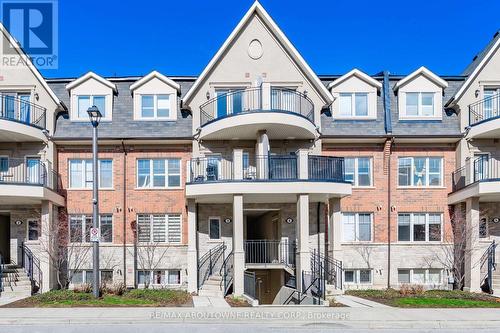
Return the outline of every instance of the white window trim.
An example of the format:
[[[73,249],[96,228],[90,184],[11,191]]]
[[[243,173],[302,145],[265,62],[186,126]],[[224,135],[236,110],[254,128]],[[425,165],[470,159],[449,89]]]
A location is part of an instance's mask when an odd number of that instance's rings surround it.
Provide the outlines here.
[[[338,92],[338,111],[334,112],[335,116],[334,118],[337,119],[348,120],[352,119],[357,120],[372,120],[377,118],[376,112],[374,112],[371,101],[372,96],[373,92],[363,91],[358,91],[354,92]],[[366,95],[367,101],[367,115],[356,115],[355,112],[356,111],[355,98],[356,95]],[[351,95],[351,110],[350,115],[341,114],[341,95],[347,95],[347,94]]]
[[[139,277],[139,272],[143,272],[147,271],[150,272],[150,281],[149,286],[177,286],[177,287],[182,285],[182,271],[183,270],[174,268],[164,269],[142,269],[138,268],[137,271],[137,281]],[[153,283],[154,279],[153,280],[154,272],[157,271],[163,271],[165,274],[166,279],[167,283],[163,284],[159,284]],[[179,271],[179,283],[177,284],[172,284],[168,283],[168,278],[169,271]],[[138,283],[138,286],[143,287],[147,284],[144,283]]]
[[[342,243],[369,243],[373,241],[373,230],[374,226],[373,219],[373,213],[369,212],[342,212]],[[370,240],[359,240],[359,215],[361,214],[369,214],[370,216]],[[355,240],[347,240],[345,239],[344,230],[344,219],[343,221],[344,214],[354,214],[355,218]]]
[[[442,120],[442,113],[440,109],[439,111],[437,97],[439,94],[434,91],[406,91],[399,93],[404,94],[404,97],[401,101],[403,105],[400,106],[399,119],[402,120]],[[429,116],[422,115],[422,94],[433,94],[433,114]],[[413,93],[418,94],[417,105],[417,109],[418,115],[414,116],[415,115],[407,115],[407,94],[411,94]]]
[[[79,269],[71,269],[69,270],[73,272],[77,271],[81,271],[82,273],[82,282],[81,284],[87,284],[86,279],[86,272],[90,271],[91,272],[93,270],[89,269],[85,269],[81,268]],[[112,269],[99,269],[99,281],[102,281],[102,271],[107,271],[112,272],[113,276],[113,283],[114,281],[114,270]],[[79,284],[75,284],[70,281],[70,285],[73,286],[74,286],[81,285]]]
[[[85,116],[82,118],[78,117],[78,105],[79,97],[90,96],[90,106],[94,105],[93,100],[94,97],[104,97],[104,102],[106,110],[105,111],[105,117],[102,117],[100,121],[107,122],[112,122],[112,95],[106,94],[88,94],[82,93],[80,94],[72,94],[72,102],[73,106],[71,109],[70,118],[71,122],[89,122],[90,124],[90,119],[85,112],[86,118]],[[111,98],[111,102],[109,101]],[[101,111],[102,114],[102,110]]]
[[[177,103],[176,94],[172,93],[143,93],[141,94],[137,94],[135,95],[138,100],[138,109],[135,113],[134,120],[143,121],[177,121],[177,109],[176,107]],[[160,117],[157,115],[158,109],[158,96],[169,96],[169,117]],[[142,117],[142,96],[153,96],[153,117]]]
[[[39,242],[41,236],[41,226],[40,219],[36,218],[28,218],[26,221],[26,242],[32,242],[36,243]],[[30,240],[29,237],[29,226],[30,222],[34,222],[32,221],[36,221],[38,226],[38,238],[35,240]]]
[[[68,217],[68,235],[69,243],[72,244],[90,244],[93,242],[87,242],[86,239],[86,221],[87,217],[93,218],[92,214],[69,214]],[[71,217],[76,217],[74,216],[82,218],[82,241],[80,242],[72,242],[71,239]],[[101,216],[104,215],[111,215],[112,223],[111,241],[110,242],[104,241],[101,239],[99,243],[110,244],[114,244],[114,230],[115,232],[114,218],[113,214],[112,214],[102,213],[104,214],[99,214],[99,232],[100,236],[102,239],[101,226]]]
[[[344,284],[349,285],[359,285],[366,286],[373,285],[373,269],[369,268],[347,268],[343,270],[343,278]],[[370,281],[369,283],[365,282],[360,282],[360,271],[363,271],[361,270],[366,270],[370,271]],[[347,282],[345,279],[345,271],[354,271],[354,282]]]
[[[167,190],[173,189],[175,190],[183,188],[183,177],[182,170],[183,172],[182,162],[182,158],[136,158],[136,185],[135,190],[148,190],[169,189]],[[165,186],[161,187],[162,186],[153,186],[153,180],[154,172],[153,168],[154,164],[153,160],[163,160],[165,164]],[[169,186],[168,183],[169,170],[168,169],[168,160],[179,160],[179,175],[180,179],[179,186]],[[141,187],[139,185],[139,164],[138,164],[140,160],[149,160],[150,168],[149,167],[150,172],[149,175],[150,179],[149,186]]]
[[[7,171],[4,172],[7,173],[7,176],[10,170],[10,157],[7,155],[0,155],[0,159],[2,158],[6,158],[7,160]],[[0,175],[1,173],[3,171],[0,171]]]
[[[415,270],[424,270],[425,272],[425,281],[422,285],[429,286],[436,286],[443,285],[444,283],[445,270],[442,268],[398,268],[397,270],[399,276],[399,271],[402,270],[408,270],[410,274],[410,283],[401,282],[400,283],[398,278],[398,285],[413,284],[422,284],[414,282],[414,277],[413,279],[414,271]],[[439,270],[440,274],[440,282],[436,284],[432,283],[429,282],[429,278],[430,276],[429,271],[431,271],[432,270]]]
[[[354,159],[354,180],[353,185],[352,183],[353,188],[372,188],[374,187],[373,182],[373,158],[370,156],[358,156],[354,157],[350,156],[346,156],[345,159]],[[367,158],[369,159],[370,175],[370,185],[358,185],[359,183],[359,159],[361,158]]]
[[[183,243],[182,230],[182,224],[183,226],[182,217],[182,213],[156,214],[151,214],[145,213],[143,214],[137,214],[136,220],[138,220],[138,216],[141,215],[148,216],[149,218],[150,234],[150,238],[148,242],[140,242],[137,237],[137,243],[142,245],[151,244],[179,245]],[[153,236],[154,230],[153,217],[154,215],[163,216],[165,224],[165,242],[153,242]],[[169,232],[168,230],[169,216],[180,216],[180,238],[179,242],[169,242]]]
[[[71,171],[70,167],[71,165],[71,161],[81,161],[82,167],[82,172],[85,173],[85,161],[90,161],[91,164],[93,159],[89,159],[83,158],[84,159],[76,158],[70,158],[67,165],[68,175],[68,185],[67,190],[92,190],[92,187],[89,188],[84,186],[76,187],[71,187],[72,182],[71,177]],[[114,190],[114,166],[113,159],[105,158],[98,160],[98,180],[101,176],[101,172],[100,161],[111,161],[111,187],[102,187],[100,180],[98,183],[99,190]],[[85,182],[85,177],[82,175],[82,186]]]
[[[398,171],[397,178],[398,176],[398,188],[445,188],[444,183],[444,158],[441,156],[399,156],[398,159],[397,169]],[[427,185],[423,186],[418,186],[414,184],[413,170],[415,165],[414,158],[426,158],[425,166],[426,172],[425,179]],[[410,177],[411,185],[399,185],[399,163],[400,159],[407,159],[411,159],[411,172]],[[441,158],[440,169],[440,185],[429,185],[429,160],[432,158]]]
[[[211,241],[218,241],[222,239],[221,220],[220,216],[210,216],[208,219],[208,240]],[[211,232],[211,220],[217,220],[219,225],[219,238],[210,238]]]
[[[443,242],[444,225],[443,224],[443,213],[437,212],[398,212],[397,229],[397,243],[412,243],[419,244],[428,243],[435,244]],[[410,214],[410,241],[399,241],[399,214]],[[418,215],[420,214],[425,214],[425,241],[414,241],[414,215]],[[440,231],[441,233],[439,241],[429,241],[429,215],[438,215],[439,213],[440,219]]]

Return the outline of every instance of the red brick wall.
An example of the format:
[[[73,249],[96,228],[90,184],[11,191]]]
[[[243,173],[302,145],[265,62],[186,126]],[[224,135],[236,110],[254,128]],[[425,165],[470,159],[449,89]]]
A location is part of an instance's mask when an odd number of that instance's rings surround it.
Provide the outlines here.
[[[391,242],[397,242],[397,220],[399,212],[439,212],[443,214],[445,240],[449,239],[451,228],[447,202],[447,196],[452,187],[451,175],[455,168],[455,149],[453,145],[435,145],[429,144],[425,146],[420,145],[402,144],[395,143],[392,148],[391,162],[391,204],[394,208],[391,212]],[[344,146],[331,144],[323,144],[323,155],[351,157],[356,156],[373,158],[373,188],[353,188],[352,195],[341,200],[341,210],[352,212],[373,212],[374,222],[373,241],[386,243],[388,238],[388,212],[389,208],[388,189],[388,174],[384,170],[384,143],[359,146]],[[415,188],[409,189],[398,188],[398,158],[407,156],[442,156],[444,163],[444,188]]]
[[[179,146],[126,146],[128,152],[126,158],[126,204],[124,204],[124,170],[125,156],[121,146],[103,146],[99,148],[99,159],[113,159],[113,190],[99,190],[99,208],[100,214],[113,213],[113,241],[118,244],[123,243],[124,217],[125,212],[126,243],[134,243],[132,226],[136,219],[136,215],[140,213],[173,213],[182,214],[182,243],[187,245],[187,218],[185,194],[186,166],[187,161],[191,156],[191,145]],[[136,189],[136,160],[142,158],[168,158],[170,157],[181,158],[181,189]],[[67,200],[67,214],[92,214],[92,190],[74,190],[68,189],[69,182],[68,167],[69,159],[88,159],[92,158],[91,147],[64,147],[58,146],[58,165],[63,187],[66,192]]]

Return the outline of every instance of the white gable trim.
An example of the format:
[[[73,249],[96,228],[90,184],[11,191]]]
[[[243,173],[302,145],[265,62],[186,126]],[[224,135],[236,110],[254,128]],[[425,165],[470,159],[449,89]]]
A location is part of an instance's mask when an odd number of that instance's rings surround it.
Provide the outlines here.
[[[60,100],[49,86],[37,68],[33,64],[29,58],[16,40],[12,36],[0,21],[0,30],[9,42],[11,46],[15,49],[23,60],[27,65],[31,72],[34,74],[36,78],[47,92],[51,98],[61,109],[65,109],[65,107],[61,100]]]
[[[117,91],[116,85],[100,76],[92,72],[88,72],[88,73],[73,81],[66,85],[66,90],[70,90],[74,88],[84,82],[90,79],[94,79],[97,81],[110,88],[115,92]]]
[[[254,3],[247,12],[208,64],[190,89],[186,94],[183,101],[187,104],[191,99],[202,83],[215,66],[246,24],[255,12],[262,18],[265,25],[267,25],[278,40],[290,54],[297,63],[299,67],[306,75],[313,85],[318,91],[327,104],[333,102],[333,97],[328,90],[305,61],[296,49],[269,15],[258,1],[255,1]]]
[[[500,38],[499,38],[478,65],[474,70],[467,78],[460,88],[451,99],[447,102],[446,107],[450,104],[456,104],[471,84],[491,58],[497,51],[500,45]]]
[[[448,83],[432,72],[425,67],[423,66],[418,69],[399,81],[395,84],[394,89],[395,90],[399,89],[399,88],[407,83],[416,77],[420,75],[422,75],[429,79],[442,88],[446,88],[448,85]]]
[[[180,91],[180,85],[167,77],[164,75],[156,71],[152,71],[152,72],[133,83],[130,87],[130,90],[133,91],[147,82],[149,82],[151,79],[156,78],[177,90],[178,91]]]
[[[333,87],[337,86],[348,79],[349,78],[353,76],[357,77],[362,80],[378,89],[382,89],[382,83],[378,81],[361,71],[355,68],[349,72],[332,82],[328,85],[328,89],[332,89]]]

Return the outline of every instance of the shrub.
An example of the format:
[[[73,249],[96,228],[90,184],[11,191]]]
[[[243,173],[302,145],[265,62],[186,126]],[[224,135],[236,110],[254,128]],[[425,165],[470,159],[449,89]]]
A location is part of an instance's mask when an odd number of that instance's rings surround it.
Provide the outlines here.
[[[421,285],[416,285],[405,284],[401,285],[399,292],[401,296],[407,296],[422,295],[425,291],[423,286]]]
[[[84,283],[82,284],[76,285],[74,289],[73,289],[75,293],[92,293],[92,285],[88,283]]]
[[[125,284],[121,282],[112,284],[110,288],[108,288],[108,293],[119,296],[123,295],[127,290],[127,288]]]

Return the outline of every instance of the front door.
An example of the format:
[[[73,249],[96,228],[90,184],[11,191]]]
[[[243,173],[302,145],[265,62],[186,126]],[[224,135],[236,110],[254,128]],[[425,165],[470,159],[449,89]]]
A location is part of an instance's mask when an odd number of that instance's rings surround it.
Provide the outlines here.
[[[2,257],[4,263],[10,263],[10,216],[8,215],[0,215],[0,254]]]
[[[26,178],[27,183],[36,184],[43,184],[43,166],[42,166],[40,158],[36,157],[30,157],[26,158],[26,170],[27,180]]]

